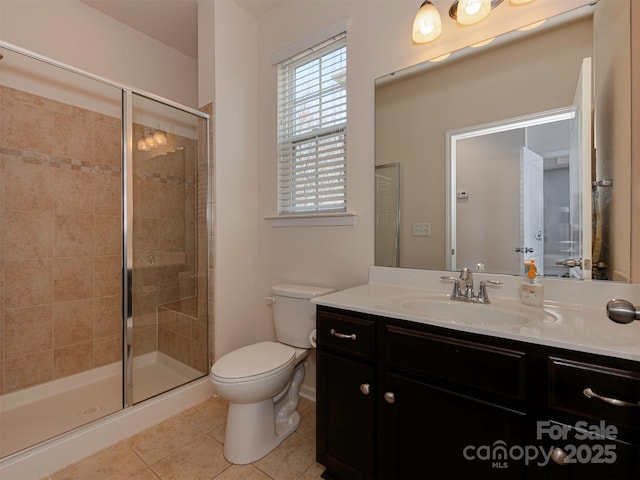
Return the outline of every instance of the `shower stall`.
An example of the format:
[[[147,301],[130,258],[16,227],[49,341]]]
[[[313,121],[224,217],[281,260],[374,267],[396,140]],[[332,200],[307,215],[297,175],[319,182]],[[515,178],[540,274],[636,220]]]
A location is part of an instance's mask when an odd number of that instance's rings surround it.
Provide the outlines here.
[[[0,41],[0,315],[0,459],[129,408],[208,374],[208,257],[209,115],[77,69]]]

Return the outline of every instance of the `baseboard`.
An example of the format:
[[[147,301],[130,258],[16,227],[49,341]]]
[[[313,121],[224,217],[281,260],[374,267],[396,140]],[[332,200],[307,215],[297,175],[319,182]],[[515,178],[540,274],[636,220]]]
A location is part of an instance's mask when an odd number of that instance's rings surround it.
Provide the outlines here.
[[[303,384],[300,389],[300,396],[312,401],[315,403],[316,401],[316,389]]]

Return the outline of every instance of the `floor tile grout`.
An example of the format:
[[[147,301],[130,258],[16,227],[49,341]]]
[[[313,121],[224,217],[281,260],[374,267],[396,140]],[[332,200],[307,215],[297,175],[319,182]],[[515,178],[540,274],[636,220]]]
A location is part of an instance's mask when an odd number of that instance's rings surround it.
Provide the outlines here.
[[[51,480],[67,480],[91,478],[111,479],[128,478],[143,480],[199,479],[206,480],[231,480],[249,478],[257,480],[318,480],[324,468],[315,462],[315,403],[302,398],[298,407],[301,418],[301,426],[269,454],[253,463],[243,466],[230,464],[223,456],[224,428],[227,410],[227,402],[219,397],[213,397],[156,425],[123,440],[112,446],[62,469],[44,478]],[[131,472],[131,462],[140,464],[139,469]]]

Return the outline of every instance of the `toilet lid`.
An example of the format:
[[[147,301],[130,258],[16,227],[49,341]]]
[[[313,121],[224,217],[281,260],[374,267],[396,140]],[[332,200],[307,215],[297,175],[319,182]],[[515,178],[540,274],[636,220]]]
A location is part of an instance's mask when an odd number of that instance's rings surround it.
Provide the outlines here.
[[[291,347],[280,343],[267,341],[246,346],[228,353],[216,361],[211,370],[211,374],[224,381],[244,381],[274,374],[289,367],[295,359],[295,350]]]

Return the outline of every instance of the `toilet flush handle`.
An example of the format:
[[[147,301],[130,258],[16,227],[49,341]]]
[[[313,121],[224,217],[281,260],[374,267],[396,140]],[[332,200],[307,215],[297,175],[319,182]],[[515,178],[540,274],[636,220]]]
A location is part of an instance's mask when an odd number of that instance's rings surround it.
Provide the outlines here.
[[[268,304],[272,304],[276,302],[276,299],[274,297],[270,296],[269,296],[265,298],[267,299],[266,300]]]

